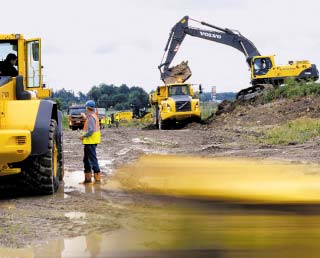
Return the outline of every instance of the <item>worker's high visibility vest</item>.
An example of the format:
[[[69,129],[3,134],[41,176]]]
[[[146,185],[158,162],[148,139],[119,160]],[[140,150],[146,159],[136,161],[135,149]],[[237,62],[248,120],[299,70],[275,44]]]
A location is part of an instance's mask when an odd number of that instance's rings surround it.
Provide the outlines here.
[[[100,127],[99,123],[99,119],[95,112],[87,115],[87,118],[84,124],[84,128],[83,128],[87,133],[88,127],[88,120],[91,115],[95,120],[95,126],[94,131],[92,135],[88,137],[83,137],[82,143],[85,144],[99,144],[101,141]]]

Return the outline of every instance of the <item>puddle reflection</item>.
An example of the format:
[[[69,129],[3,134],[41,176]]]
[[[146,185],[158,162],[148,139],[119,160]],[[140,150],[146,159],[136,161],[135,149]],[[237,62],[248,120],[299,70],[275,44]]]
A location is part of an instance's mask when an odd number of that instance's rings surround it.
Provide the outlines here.
[[[320,196],[320,169],[318,165],[285,164],[270,162],[224,159],[209,159],[174,157],[149,156],[141,159],[135,164],[122,168],[111,181],[101,185],[78,185],[83,179],[83,171],[65,173],[65,193],[76,189],[85,193],[103,196],[111,186],[139,193],[126,206],[128,212],[119,221],[121,228],[113,232],[99,233],[94,230],[83,236],[50,241],[21,249],[0,248],[0,257],[118,257],[128,258],[147,257],[159,257],[186,258],[190,257],[249,258],[265,258],[269,257],[278,258],[319,257],[320,249],[320,214],[319,210]],[[92,214],[78,211],[64,213],[65,217],[78,222],[89,218],[93,215],[103,216],[99,211],[93,210]],[[122,204],[117,198],[115,205]],[[8,208],[5,203],[0,208]]]
[[[66,214],[65,212],[65,217],[72,219],[84,219],[86,217],[86,213],[84,212],[67,212]]]

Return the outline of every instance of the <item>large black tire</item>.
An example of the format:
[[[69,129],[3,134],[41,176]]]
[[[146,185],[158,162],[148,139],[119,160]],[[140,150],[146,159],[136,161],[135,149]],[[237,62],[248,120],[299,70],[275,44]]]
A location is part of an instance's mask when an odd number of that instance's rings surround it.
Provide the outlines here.
[[[64,177],[64,154],[63,135],[61,131],[61,134],[58,149],[58,169],[59,181],[62,181]]]
[[[158,114],[158,128],[159,130],[163,130],[164,128],[164,124],[160,114],[160,111]]]
[[[159,110],[158,106],[156,106],[153,112],[153,118],[154,122],[153,120],[155,126],[158,127],[159,122],[158,119]]]
[[[63,152],[62,146],[57,146],[61,143],[58,138],[58,133],[57,122],[51,118],[49,134],[48,152],[42,155],[32,156],[28,158],[24,165],[22,169],[21,178],[21,183],[26,186],[29,191],[30,189],[32,193],[43,194],[52,194],[58,190],[59,185],[60,161],[63,167],[63,156],[61,156],[59,161],[59,150]]]
[[[168,130],[170,127],[170,121],[163,121],[159,112],[158,123],[158,129],[161,130]]]

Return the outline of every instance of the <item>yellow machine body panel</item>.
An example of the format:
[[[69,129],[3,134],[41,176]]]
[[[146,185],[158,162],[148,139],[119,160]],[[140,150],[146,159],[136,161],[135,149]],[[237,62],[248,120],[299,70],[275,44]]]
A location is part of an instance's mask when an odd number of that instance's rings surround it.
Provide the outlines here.
[[[189,118],[196,117],[201,118],[200,102],[197,100],[191,100],[191,107],[190,111],[178,111],[177,112],[178,108],[176,104],[172,99],[169,99],[165,101],[162,101],[160,107],[160,111],[161,119],[164,120],[174,120],[181,121]]]
[[[0,106],[2,102],[10,100],[14,100],[16,95],[15,79],[12,79],[12,80],[8,82],[4,85],[0,87]]]
[[[123,112],[119,112],[115,113],[114,118],[117,121],[131,121],[133,118],[133,112],[131,111],[121,111]]]
[[[40,103],[40,100],[18,100],[10,101],[4,100],[6,101],[0,101],[0,167],[0,175],[7,175],[8,165],[10,163],[24,161],[31,153],[31,133],[34,129]]]
[[[52,93],[51,89],[48,89],[40,88],[38,89],[37,90],[37,98],[42,99],[48,98],[50,97]]]
[[[30,155],[31,151],[31,135],[30,131],[26,130],[1,130],[0,133],[0,176],[9,174],[8,172],[9,166],[8,168],[8,163],[20,162],[26,159]],[[16,171],[19,172],[21,171]]]
[[[3,114],[0,119],[0,129],[19,129],[33,131],[40,103],[40,100],[19,100],[17,101],[6,101],[2,103],[2,110]]]
[[[252,59],[251,75],[252,81],[259,80],[264,80],[268,83],[268,80],[272,81],[284,79],[289,77],[298,78],[306,70],[312,68],[312,64],[307,60],[297,61],[291,61],[286,65],[276,65],[274,55],[270,56],[257,56]],[[266,66],[263,68],[262,66]]]
[[[161,101],[166,99],[168,96],[168,88],[165,84],[164,86],[160,86],[158,87],[156,92],[151,93],[149,96],[149,101],[151,105],[158,104],[160,104]]]

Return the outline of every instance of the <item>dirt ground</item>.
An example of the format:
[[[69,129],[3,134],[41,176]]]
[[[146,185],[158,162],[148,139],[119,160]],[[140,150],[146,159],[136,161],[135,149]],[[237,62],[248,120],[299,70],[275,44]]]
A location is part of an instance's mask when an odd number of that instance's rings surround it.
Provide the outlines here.
[[[249,139],[261,137],[261,129],[270,127],[301,116],[319,117],[320,99],[307,98],[296,101],[284,101],[256,107],[250,106],[237,108],[232,114],[223,115],[213,119],[207,124],[192,124],[181,130],[166,130],[162,131],[139,128],[109,128],[102,130],[102,141],[97,150],[105,183],[114,175],[116,169],[135,160],[143,155],[156,154],[168,154],[187,155],[207,157],[242,157],[283,160],[295,162],[309,163],[319,163],[320,153],[320,138],[300,145],[280,146],[261,145]],[[129,224],[132,219],[140,219],[147,216],[146,206],[172,205],[171,200],[156,200],[152,198],[103,186],[84,186],[77,184],[83,179],[82,168],[83,146],[78,138],[79,132],[67,130],[64,133],[65,159],[65,179],[58,193],[52,196],[38,197],[24,197],[6,198],[0,201],[0,246],[13,247],[19,247],[52,239],[85,235],[91,232],[109,232],[124,228]]]

